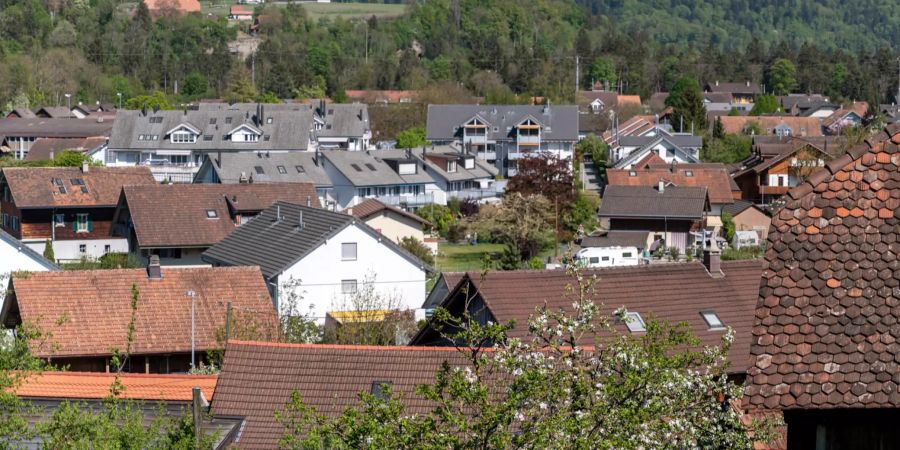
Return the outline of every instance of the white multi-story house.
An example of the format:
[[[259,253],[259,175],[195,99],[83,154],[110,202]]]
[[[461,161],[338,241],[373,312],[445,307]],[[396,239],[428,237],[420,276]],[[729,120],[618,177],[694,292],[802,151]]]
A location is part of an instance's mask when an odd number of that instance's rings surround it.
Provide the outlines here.
[[[47,260],[41,255],[14,237],[0,229],[0,309],[2,309],[3,303],[8,285],[8,281],[10,274],[17,272],[55,271],[60,270],[57,265]]]
[[[479,159],[485,160],[496,167],[502,175],[515,176],[518,160],[542,152],[551,152],[563,159],[572,159],[575,144],[578,140],[579,118],[577,106],[573,105],[552,106],[500,105],[429,105],[426,132],[426,139],[437,144],[457,143]]]
[[[432,270],[426,264],[354,216],[286,202],[277,202],[254,219],[236,230],[218,244],[203,253],[203,259],[215,266],[259,266],[279,311],[305,315],[323,324],[328,312],[358,310],[360,305],[353,300],[360,290],[371,288],[378,294],[390,300],[378,305],[366,305],[378,309],[388,308],[420,311],[426,295],[425,284],[426,272]]]

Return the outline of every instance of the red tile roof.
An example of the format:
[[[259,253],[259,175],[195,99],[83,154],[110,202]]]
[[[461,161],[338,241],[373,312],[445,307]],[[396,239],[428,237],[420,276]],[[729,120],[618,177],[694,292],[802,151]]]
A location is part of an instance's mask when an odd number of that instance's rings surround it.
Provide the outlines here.
[[[722,262],[723,277],[713,278],[700,262],[622,267],[582,271],[584,277],[597,276],[598,301],[606,306],[603,314],[611,314],[613,310],[621,306],[646,318],[651,315],[674,324],[684,321],[690,325],[695,335],[706,345],[721,345],[722,330],[710,330],[699,311],[714,310],[723,323],[736,331],[736,338],[731,350],[732,372],[744,372],[749,365],[751,329],[761,274],[761,262],[756,260]],[[543,270],[539,271],[500,271],[488,273],[483,280],[480,273],[468,273],[473,289],[469,289],[470,296],[476,292],[482,297],[494,320],[500,323],[515,321],[516,326],[509,334],[514,337],[527,338],[528,319],[540,307],[546,304],[550,309],[571,309],[573,298],[566,294],[566,286],[574,284],[572,277],[562,270]],[[417,338],[424,337],[427,332],[421,332]]]
[[[828,117],[823,120],[823,126],[830,127],[834,125],[849,114],[854,112],[859,118],[864,118],[868,110],[868,103],[863,101],[858,102],[853,102],[850,106],[837,109]]]
[[[196,292],[196,348],[202,350],[217,348],[216,333],[224,326],[228,301],[233,303],[233,309],[257,315],[264,334],[276,337],[277,329],[275,311],[259,267],[223,267],[217,268],[162,269],[162,279],[149,279],[145,269],[102,270],[43,272],[11,276],[12,294],[8,297],[0,318],[7,327],[21,322],[32,323],[51,335],[48,342],[32,342],[31,351],[39,357],[109,356],[113,347],[124,351],[131,312],[132,285],[139,291],[135,331],[132,354],[149,354],[189,352],[191,347],[191,299],[185,295],[189,291]]]
[[[318,413],[334,417],[348,407],[359,405],[359,392],[370,392],[374,382],[390,382],[393,393],[402,397],[408,413],[422,413],[430,410],[430,404],[414,392],[417,385],[434,382],[435,375],[443,362],[462,366],[466,361],[454,347],[347,346],[229,341],[211,410],[216,416],[245,417],[246,424],[236,445],[244,450],[276,448],[284,429],[274,418],[275,412],[283,409],[293,391],[297,390],[305,404],[316,408]]]
[[[262,184],[187,184],[135,186],[126,187],[123,191],[124,200],[127,204],[139,246],[145,248],[166,247],[211,246],[219,242],[237,228],[234,218],[237,213],[258,213],[279,200],[304,205],[308,203],[313,207],[321,207],[313,183],[267,183]],[[209,210],[216,211],[216,218],[208,218]]]
[[[124,388],[118,397],[137,400],[175,402],[192,402],[192,387],[200,387],[206,400],[212,400],[218,375],[171,375],[128,373],[116,374],[110,373],[69,372],[53,371],[31,374],[23,380],[21,385],[14,390],[19,397],[30,398],[101,400],[109,396],[111,386],[117,378]]]
[[[765,269],[759,293],[752,351],[754,361],[745,398],[752,407],[767,409],[814,408],[900,407],[900,383],[897,379],[900,329],[897,307],[900,296],[900,269],[897,256],[900,249],[900,124],[896,124],[833,160],[788,192],[785,206],[774,214],[769,235]]]
[[[763,134],[774,134],[774,128],[779,125],[784,124],[790,127],[794,136],[822,136],[822,119],[811,117],[777,116],[719,116],[724,130],[728,134],[742,134],[746,126],[750,123],[755,122],[759,124]]]
[[[394,103],[400,103],[402,100],[415,101],[420,92],[413,90],[348,90],[344,92],[350,100],[371,103],[381,102]]]
[[[608,185],[641,186],[657,186],[661,180],[679,186],[707,187],[709,199],[712,204],[733,204],[730,176],[724,164],[704,164],[700,165],[688,164],[680,164],[673,166],[668,166],[661,168],[646,168],[633,170],[615,169],[607,170]]]
[[[152,13],[156,14],[165,10],[170,9],[180,13],[201,12],[201,3],[197,0],[143,0]]]
[[[149,167],[90,167],[86,174],[81,168],[71,167],[41,167],[39,168],[4,168],[0,177],[8,183],[15,204],[19,209],[85,206],[100,206],[111,207],[117,204],[122,187],[128,185],[157,185]],[[61,193],[58,186],[53,184],[55,178],[65,187],[65,193]],[[73,185],[72,180],[83,180],[84,185]],[[82,186],[87,192],[83,193]]]
[[[411,219],[425,226],[431,226],[430,222],[414,214],[405,211],[399,208],[385,204],[375,199],[367,199],[362,202],[354,206],[346,208],[344,211],[353,216],[363,220],[373,215],[380,213],[385,210]]]

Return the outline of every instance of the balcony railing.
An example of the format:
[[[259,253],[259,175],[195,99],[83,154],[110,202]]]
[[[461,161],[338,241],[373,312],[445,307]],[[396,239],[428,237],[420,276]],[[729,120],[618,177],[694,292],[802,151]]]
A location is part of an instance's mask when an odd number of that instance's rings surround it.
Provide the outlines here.
[[[475,188],[473,189],[467,189],[452,191],[447,191],[447,197],[451,198],[468,199],[480,200],[481,199],[498,197],[502,196],[503,192],[502,190],[493,188],[481,189]]]
[[[420,206],[433,203],[435,202],[434,194],[413,194],[391,195],[375,196],[375,198],[383,203],[394,206],[408,205],[411,206]]]
[[[536,135],[532,136],[528,135],[519,135],[517,138],[517,142],[521,145],[529,145],[533,146],[540,145],[541,140],[540,136]]]

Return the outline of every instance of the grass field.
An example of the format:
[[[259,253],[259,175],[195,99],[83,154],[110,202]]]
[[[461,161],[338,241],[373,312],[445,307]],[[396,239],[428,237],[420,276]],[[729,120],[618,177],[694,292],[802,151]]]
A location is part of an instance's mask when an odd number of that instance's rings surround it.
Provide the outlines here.
[[[317,20],[321,18],[335,19],[339,17],[346,20],[364,18],[368,18],[374,15],[379,19],[385,19],[398,17],[404,13],[406,5],[402,4],[351,3],[325,3],[299,2],[307,12],[312,20]],[[236,2],[219,0],[220,1],[201,1],[202,11],[219,16],[227,16],[231,7]],[[269,3],[281,7],[285,6],[290,2],[284,1],[278,1]],[[246,5],[252,9],[256,5]]]
[[[460,244],[451,244],[441,243],[439,246],[438,255],[436,259],[436,268],[440,271],[478,271],[482,270],[484,256],[493,254],[498,255],[503,252],[503,244],[491,244],[487,243],[474,245]]]

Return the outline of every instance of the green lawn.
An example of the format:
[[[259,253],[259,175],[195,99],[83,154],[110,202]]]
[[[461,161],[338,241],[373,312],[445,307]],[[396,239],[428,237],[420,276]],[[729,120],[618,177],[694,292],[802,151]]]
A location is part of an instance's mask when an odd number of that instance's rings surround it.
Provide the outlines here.
[[[436,262],[437,270],[444,272],[455,271],[480,271],[483,267],[483,262],[484,255],[496,254],[498,256],[502,253],[504,246],[501,244],[496,244],[484,243],[475,245],[459,244],[440,243]]]

